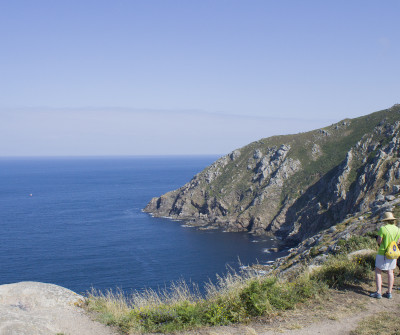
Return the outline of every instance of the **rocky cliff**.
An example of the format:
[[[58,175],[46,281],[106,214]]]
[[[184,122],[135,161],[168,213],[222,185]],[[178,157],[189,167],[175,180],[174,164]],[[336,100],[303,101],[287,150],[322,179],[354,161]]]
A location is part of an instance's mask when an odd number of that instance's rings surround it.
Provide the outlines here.
[[[221,227],[228,231],[248,231],[255,234],[268,234],[280,237],[288,243],[297,243],[341,221],[348,215],[370,211],[376,212],[384,210],[392,197],[400,191],[400,138],[399,134],[400,118],[400,105],[396,105],[392,108],[354,119],[347,119],[322,129],[294,135],[276,136],[254,142],[221,158],[195,176],[190,182],[178,189],[152,199],[144,210],[154,215],[186,220],[190,224],[206,228]]]

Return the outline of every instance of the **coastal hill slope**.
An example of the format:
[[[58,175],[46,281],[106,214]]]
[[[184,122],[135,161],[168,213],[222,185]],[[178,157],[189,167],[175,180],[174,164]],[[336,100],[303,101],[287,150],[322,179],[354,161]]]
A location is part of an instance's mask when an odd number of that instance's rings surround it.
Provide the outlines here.
[[[395,105],[391,108],[353,119],[347,119],[324,128],[292,135],[275,136],[259,140],[222,157],[198,174],[189,182],[178,189],[152,199],[144,210],[154,216],[185,220],[190,224],[208,229],[220,227],[228,231],[248,231],[257,235],[265,234],[280,237],[287,243],[295,244],[341,221],[349,215],[355,215],[371,211],[375,212],[384,210],[387,198],[400,191],[400,138],[399,134],[400,118],[400,105]]]

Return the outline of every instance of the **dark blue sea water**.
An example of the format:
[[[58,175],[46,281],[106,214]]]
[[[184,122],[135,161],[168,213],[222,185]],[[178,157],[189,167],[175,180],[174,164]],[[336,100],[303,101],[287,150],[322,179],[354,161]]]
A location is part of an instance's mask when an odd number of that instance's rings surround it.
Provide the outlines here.
[[[280,255],[265,253],[263,249],[273,247],[277,243],[267,238],[257,239],[246,233],[225,233],[221,231],[205,231],[183,227],[183,223],[166,219],[154,218],[141,211],[151,198],[180,187],[218,157],[212,156],[195,157],[71,158],[0,158],[0,284],[24,281],[39,281],[57,284],[79,292],[85,292],[93,287],[100,290],[120,288],[125,291],[135,289],[168,287],[171,282],[183,279],[201,284],[226,272],[226,265],[238,268],[238,257],[244,265],[256,262],[264,263]]]

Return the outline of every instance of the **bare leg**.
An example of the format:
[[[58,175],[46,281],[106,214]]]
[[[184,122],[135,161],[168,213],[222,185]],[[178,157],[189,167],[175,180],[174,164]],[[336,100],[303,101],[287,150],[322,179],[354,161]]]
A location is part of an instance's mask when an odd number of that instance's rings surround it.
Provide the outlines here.
[[[375,269],[375,273],[376,285],[377,291],[380,295],[382,292],[381,293],[382,282],[382,274],[381,276],[382,271],[380,269],[376,268]]]
[[[394,280],[394,274],[393,270],[388,270],[388,293],[391,293],[392,291]]]

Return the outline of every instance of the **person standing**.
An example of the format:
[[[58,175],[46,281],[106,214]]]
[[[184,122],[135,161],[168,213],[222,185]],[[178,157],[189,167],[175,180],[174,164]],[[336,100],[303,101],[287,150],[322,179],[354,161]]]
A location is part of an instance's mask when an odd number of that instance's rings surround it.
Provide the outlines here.
[[[375,262],[375,266],[376,292],[370,294],[370,298],[371,297],[379,299],[383,297],[381,296],[391,299],[394,280],[394,274],[393,270],[397,267],[396,266],[397,259],[388,259],[385,255],[386,250],[390,243],[395,240],[398,245],[400,242],[400,229],[396,225],[396,219],[391,212],[385,212],[382,221],[387,224],[381,227],[378,232],[377,241],[379,248],[376,258]],[[387,271],[388,275],[388,288],[386,293],[382,294],[382,271]]]

